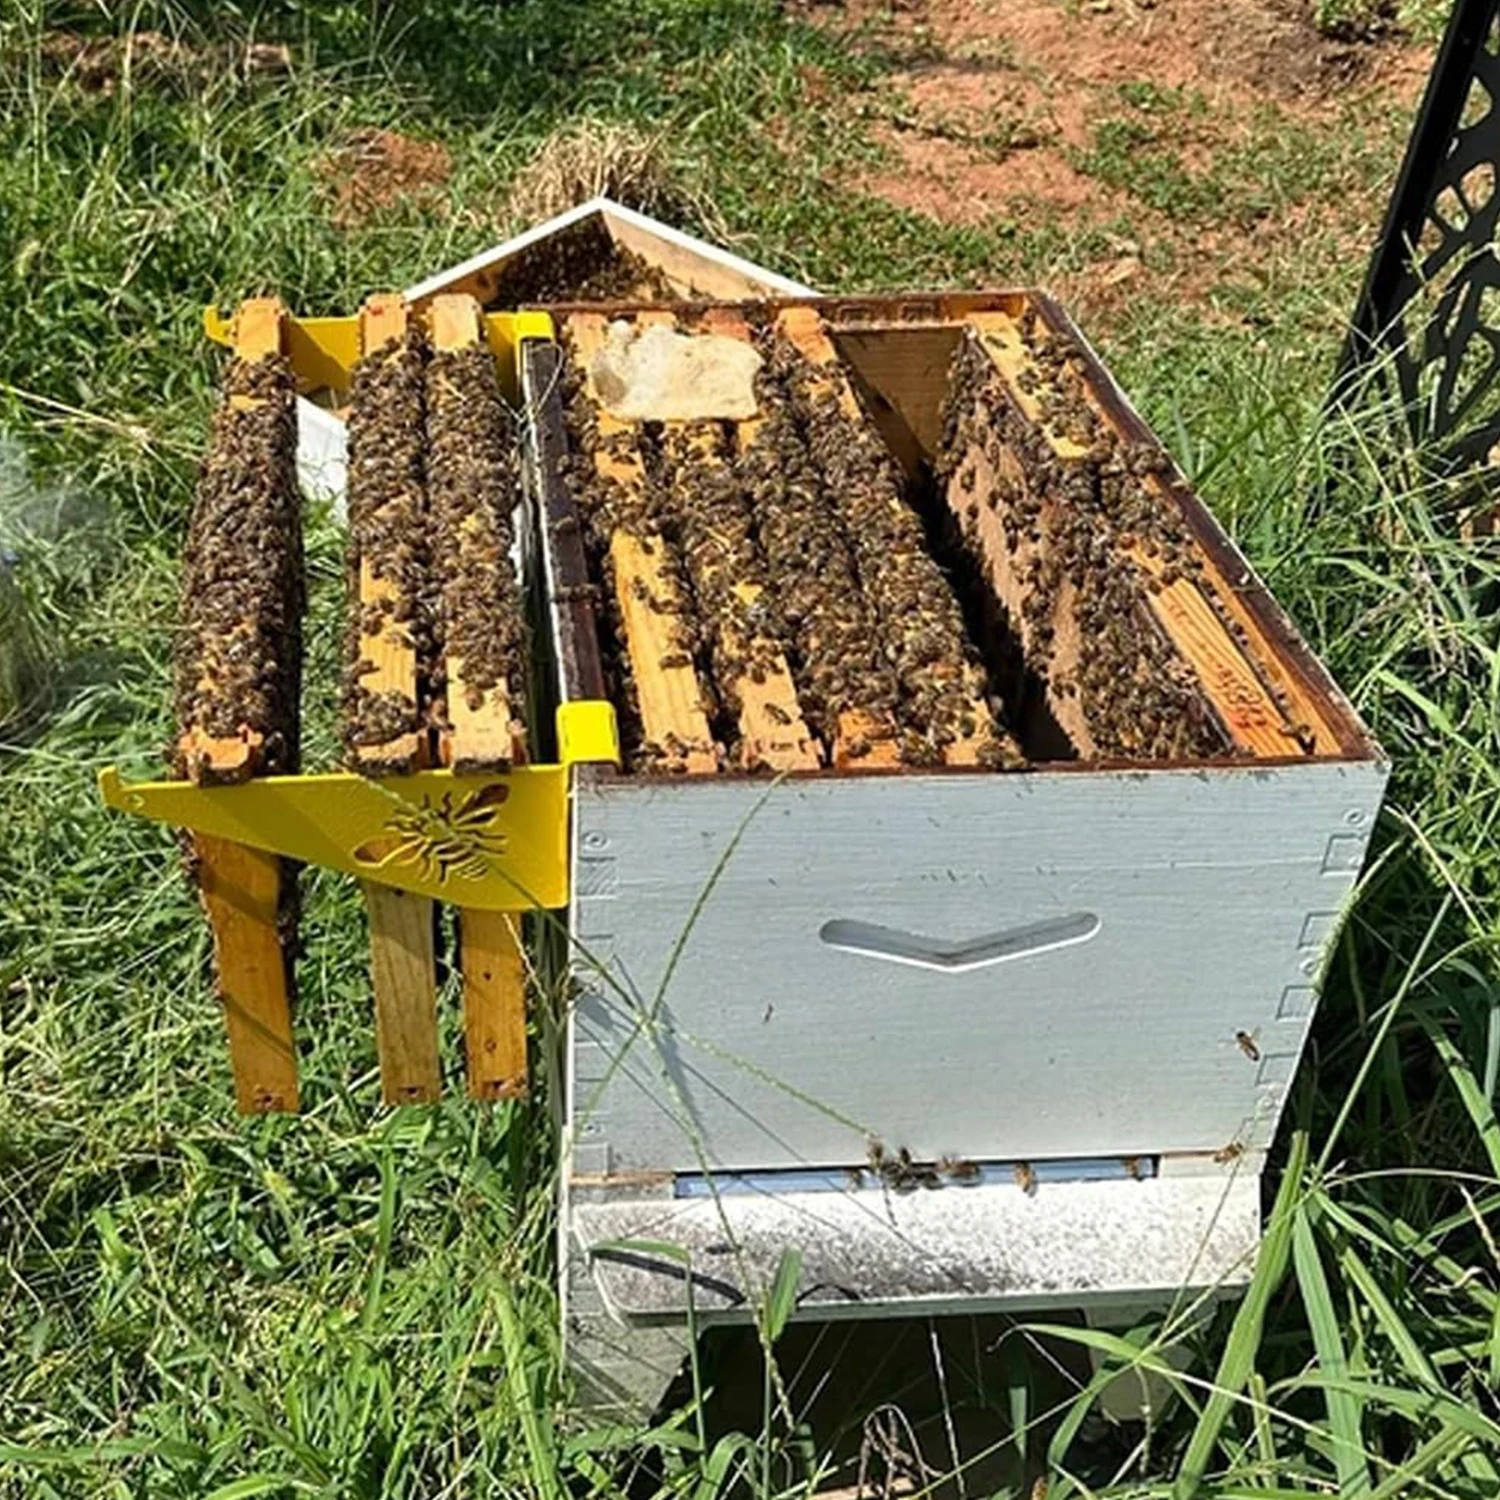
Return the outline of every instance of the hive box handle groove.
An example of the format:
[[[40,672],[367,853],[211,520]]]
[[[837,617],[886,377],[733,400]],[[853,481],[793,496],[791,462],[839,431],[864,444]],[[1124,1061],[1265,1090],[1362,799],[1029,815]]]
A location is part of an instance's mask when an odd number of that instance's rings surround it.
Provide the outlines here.
[[[1088,941],[1102,926],[1095,913],[1080,912],[1057,918],[1004,928],[992,933],[954,942],[849,919],[828,920],[819,931],[819,939],[830,947],[863,956],[943,972],[962,973]]]

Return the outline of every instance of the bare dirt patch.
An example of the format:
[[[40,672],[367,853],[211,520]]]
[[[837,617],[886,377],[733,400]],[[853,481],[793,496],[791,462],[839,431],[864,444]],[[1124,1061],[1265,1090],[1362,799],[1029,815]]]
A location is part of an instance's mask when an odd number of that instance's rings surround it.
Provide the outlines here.
[[[92,37],[65,30],[53,30],[42,35],[38,51],[43,70],[87,92],[110,96],[126,83],[174,85],[181,88],[199,88],[226,77],[237,80],[285,74],[292,69],[291,49],[281,44],[227,42],[220,46],[197,46],[152,30],[135,30],[119,36]]]
[[[912,56],[913,69],[967,67],[978,74],[1006,67],[1047,79],[1060,90],[1148,77],[1164,87],[1196,87],[1212,98],[1247,90],[1315,104],[1325,99],[1331,87],[1389,73],[1393,55],[1411,54],[1425,60],[1431,51],[1389,37],[1379,45],[1334,39],[1320,34],[1300,0],[1093,0],[1079,8],[1048,0],[908,0],[894,5],[873,0],[788,0],[788,8],[819,24],[842,30],[858,30]]]
[[[427,208],[437,203],[452,172],[452,159],[447,149],[438,142],[422,141],[385,129],[366,129],[353,132],[324,158],[318,170],[334,195],[334,221],[342,227],[352,227],[384,214],[403,201]]]
[[[1377,45],[1325,38],[1299,0],[1089,0],[1078,8],[1051,0],[788,0],[804,18],[878,49],[894,63],[865,104],[893,161],[857,178],[850,186],[941,222],[1062,226],[1073,245],[1097,230],[1107,248],[1085,269],[1069,261],[1048,277],[1060,292],[1087,285],[1083,300],[1104,314],[1147,289],[1193,299],[1210,296],[1225,276],[1274,260],[1303,229],[1307,204],[1321,205],[1318,228],[1333,232],[1348,218],[1351,238],[1368,240],[1378,219],[1385,183],[1366,202],[1341,160],[1303,190],[1305,202],[1258,204],[1252,182],[1243,205],[1217,198],[1220,178],[1255,177],[1244,161],[1266,137],[1291,141],[1304,132],[1311,146],[1342,140],[1352,118],[1391,133],[1390,176],[1399,162],[1400,125],[1416,108],[1432,49],[1390,37]],[[1121,121],[1141,134],[1121,144]],[[1121,222],[1129,224],[1129,243],[1118,243]]]
[[[859,187],[898,206],[945,222],[977,223],[1000,214],[1024,218],[1029,211],[1054,214],[1101,207],[1116,196],[1076,170],[1053,149],[1012,149],[999,158],[961,142],[925,133],[882,129],[876,136],[897,155],[899,165],[863,178]]]

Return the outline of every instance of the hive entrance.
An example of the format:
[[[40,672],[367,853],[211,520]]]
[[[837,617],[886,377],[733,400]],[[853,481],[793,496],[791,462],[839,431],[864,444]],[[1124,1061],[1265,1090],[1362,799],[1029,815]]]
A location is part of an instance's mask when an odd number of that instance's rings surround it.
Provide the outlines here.
[[[1288,670],[1231,578],[1195,529],[1168,458],[1122,408],[1081,342],[1022,304],[900,326],[837,325],[809,306],[770,310],[752,326],[741,309],[569,314],[562,321],[575,496],[598,597],[601,642],[632,771],[701,774],[727,770],[846,771],[931,766],[999,769],[1064,760],[1155,763],[1304,755],[1338,749],[1330,723]],[[676,341],[736,339],[760,356],[754,415],[734,421],[629,420],[615,387],[595,379],[610,349],[668,332]]]

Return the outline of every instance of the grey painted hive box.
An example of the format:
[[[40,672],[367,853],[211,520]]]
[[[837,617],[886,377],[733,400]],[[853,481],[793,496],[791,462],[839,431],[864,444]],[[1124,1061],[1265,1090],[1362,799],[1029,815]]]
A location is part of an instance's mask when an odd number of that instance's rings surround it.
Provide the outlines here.
[[[1258,1177],[1307,1039],[1324,963],[1364,859],[1388,771],[1382,754],[1275,603],[1176,472],[1164,469],[1160,503],[1177,507],[1213,575],[1231,589],[1236,636],[1276,696],[1315,721],[1279,752],[1136,764],[1078,754],[1014,771],[906,768],[857,774],[665,776],[588,767],[578,777],[573,811],[572,1002],[567,1024],[565,1289],[574,1361],[590,1372],[599,1406],[643,1410],[678,1353],[690,1285],[699,1320],[747,1317],[784,1247],[800,1243],[807,1261],[798,1313],[818,1316],[1086,1304],[1115,1309],[1185,1288],[1226,1291],[1248,1279],[1258,1238]],[[1076,340],[1076,331],[1045,297],[1005,294],[819,302],[821,313],[865,407],[910,475],[927,473],[940,439],[942,402],[954,352],[965,331],[1025,318]],[[603,696],[600,633],[578,535],[555,348],[533,347],[527,372],[533,419],[531,464],[558,692],[563,699]],[[874,1141],[917,1162],[962,1161],[968,1185],[896,1194],[865,1168]],[[1155,442],[1081,339],[1093,394],[1131,443]],[[688,1265],[620,1245],[667,1241],[686,1251]]]

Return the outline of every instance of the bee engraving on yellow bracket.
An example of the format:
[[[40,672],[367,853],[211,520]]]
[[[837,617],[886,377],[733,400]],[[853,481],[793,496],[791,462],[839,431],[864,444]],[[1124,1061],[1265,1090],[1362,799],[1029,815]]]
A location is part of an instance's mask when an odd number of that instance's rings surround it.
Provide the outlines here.
[[[384,854],[391,862],[416,864],[423,878],[445,882],[453,877],[477,880],[489,875],[493,861],[507,852],[508,836],[497,826],[498,808],[506,800],[507,788],[495,782],[464,797],[454,806],[454,793],[445,791],[435,802],[425,795],[420,806],[401,807],[387,820],[386,827],[397,841]]]

